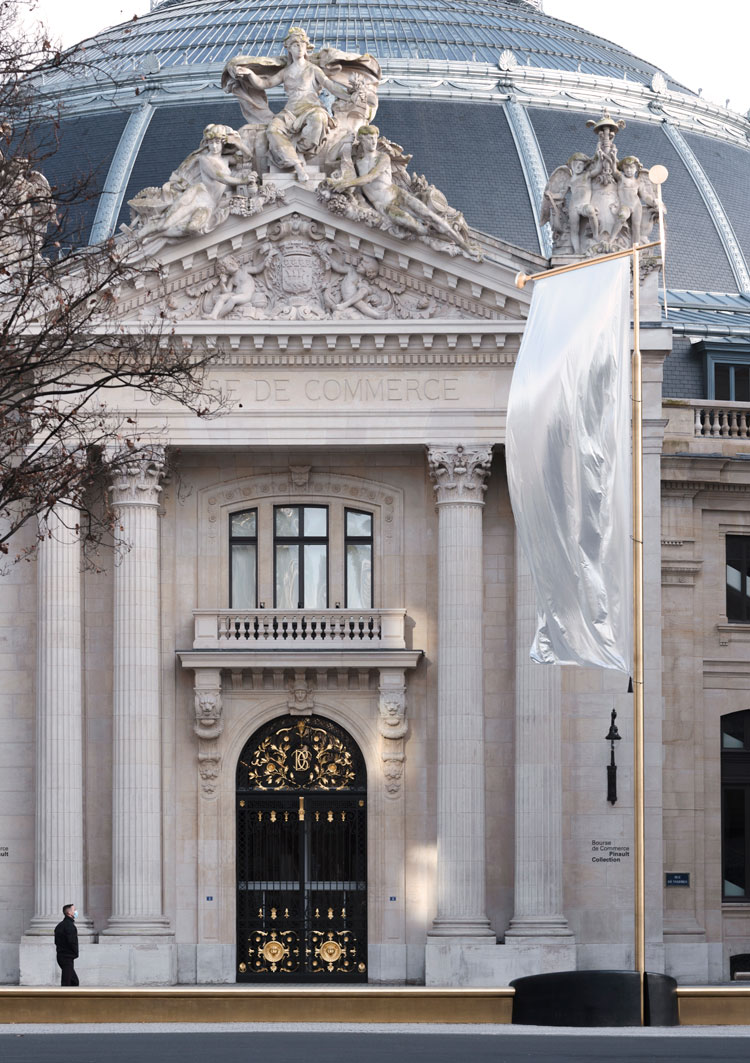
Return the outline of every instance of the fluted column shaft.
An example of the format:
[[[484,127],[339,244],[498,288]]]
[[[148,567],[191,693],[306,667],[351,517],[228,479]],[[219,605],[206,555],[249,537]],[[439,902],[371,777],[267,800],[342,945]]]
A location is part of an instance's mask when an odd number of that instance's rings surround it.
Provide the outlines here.
[[[428,458],[435,486],[438,515],[438,779],[437,808],[437,914],[430,933],[447,936],[491,936],[485,901],[485,816],[482,618],[483,592],[482,537],[483,494],[491,460],[491,449],[457,447],[452,450],[430,448]]]
[[[37,570],[38,627],[37,634],[35,879],[35,909],[28,933],[45,935],[61,919],[61,905],[75,902],[79,910],[78,927],[81,934],[92,933],[91,924],[84,914],[85,895],[84,886],[83,760],[81,546],[77,528],[80,517],[78,509],[61,501],[40,525],[41,542],[38,549]]]
[[[159,569],[159,538],[158,523],[159,479],[163,473],[162,454],[158,453],[135,460],[117,474],[112,490],[120,536],[125,544],[115,568],[114,595],[112,915],[106,933],[113,935],[166,934],[168,925],[162,913],[161,776]]]
[[[505,938],[532,937],[571,937],[571,932],[563,915],[561,728],[561,678],[559,666],[534,664],[529,655],[537,624],[535,593],[531,575],[520,545],[516,539],[516,578],[515,582],[516,638],[515,817],[515,894],[514,915]]]

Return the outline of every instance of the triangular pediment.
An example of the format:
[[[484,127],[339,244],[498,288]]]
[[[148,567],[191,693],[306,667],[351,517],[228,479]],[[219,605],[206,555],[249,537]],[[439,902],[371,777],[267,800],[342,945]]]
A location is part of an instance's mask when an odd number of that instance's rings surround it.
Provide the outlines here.
[[[263,327],[277,329],[286,322],[314,329],[333,326],[378,327],[379,323],[473,322],[488,325],[524,321],[529,297],[514,286],[515,271],[528,265],[520,253],[494,249],[482,259],[468,257],[455,248],[430,247],[420,240],[404,240],[329,211],[310,188],[293,184],[250,216],[231,216],[207,235],[186,237],[165,246],[142,263],[141,274],[117,293],[115,317],[125,324],[144,324],[154,321],[173,321],[182,333],[192,330],[205,335],[209,329],[219,335]]]

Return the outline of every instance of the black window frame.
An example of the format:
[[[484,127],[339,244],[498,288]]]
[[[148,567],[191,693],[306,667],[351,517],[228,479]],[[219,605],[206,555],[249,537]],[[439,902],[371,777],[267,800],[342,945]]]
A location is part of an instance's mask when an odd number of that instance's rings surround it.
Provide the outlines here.
[[[721,762],[721,888],[722,902],[728,904],[747,904],[750,900],[750,709],[722,715],[720,722]],[[741,895],[726,894],[725,889],[728,854],[727,849],[727,821],[726,808],[728,791],[741,791],[744,795],[744,858],[745,892]],[[742,723],[744,748],[724,748],[723,735],[730,718]]]
[[[298,546],[323,544],[326,548],[326,600],[325,609],[329,609],[330,587],[330,508],[327,504],[313,503],[285,503],[274,504],[273,511],[273,594],[274,608],[278,610],[277,593],[277,544]],[[276,529],[276,515],[278,510],[297,508],[300,514],[299,523],[302,533],[297,536],[278,536]],[[304,509],[323,509],[326,513],[326,536],[304,536]],[[304,549],[298,549],[299,567],[298,590],[304,597]],[[298,604],[296,610],[320,608]]]
[[[347,548],[349,544],[366,544],[370,546],[371,573],[370,604],[364,608],[372,609],[374,605],[374,588],[375,584],[374,573],[375,560],[374,551],[374,514],[368,510],[357,509],[353,507],[344,507],[344,555],[343,559],[344,569],[344,600],[346,608],[354,608],[349,605],[348,592],[348,559]],[[366,516],[370,517],[370,536],[349,536],[348,531],[348,513]]]
[[[732,344],[731,347],[715,341],[705,340],[698,343],[695,348],[698,353],[703,355],[705,360],[705,376],[706,400],[713,402],[745,402],[735,398],[736,390],[735,372],[738,368],[744,371],[750,369],[750,345],[743,343]],[[731,398],[719,398],[716,394],[716,370],[718,366],[729,368]]]
[[[747,594],[740,590],[739,595],[739,608],[735,608],[734,604],[730,602],[730,589],[727,572],[730,560],[738,562],[745,579],[750,578],[750,535],[727,534],[725,544],[725,590],[726,600],[725,605],[727,618],[730,623],[750,624],[750,601]]]
[[[228,525],[229,547],[229,608],[236,608],[233,599],[233,546],[255,544],[255,604],[251,608],[258,609],[258,527],[259,517],[258,506],[232,512],[229,516]],[[241,536],[233,535],[233,519],[242,515],[251,513],[255,513],[255,536]]]

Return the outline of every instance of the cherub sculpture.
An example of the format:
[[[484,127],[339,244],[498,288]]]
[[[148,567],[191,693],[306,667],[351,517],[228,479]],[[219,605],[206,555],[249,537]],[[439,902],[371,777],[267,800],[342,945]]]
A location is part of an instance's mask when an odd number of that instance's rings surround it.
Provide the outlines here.
[[[592,158],[581,152],[573,153],[567,163],[552,172],[544,192],[539,221],[551,224],[553,239],[553,252],[557,254],[591,255],[620,250],[639,242],[647,242],[654,224],[658,218],[658,196],[645,168],[636,157],[628,156],[619,162],[614,137],[626,124],[605,113],[598,121],[591,120],[586,123],[597,134],[597,147]]]
[[[57,222],[57,215],[50,185],[42,173],[32,168],[27,158],[19,157],[8,159],[0,151],[0,168],[3,172],[5,185],[0,210],[0,259],[7,267],[6,274],[12,277],[19,269],[31,268],[34,262],[39,261],[48,226]]]
[[[306,159],[320,154],[324,147],[330,150],[330,140],[336,140],[337,118],[326,109],[320,98],[324,89],[344,103],[344,114],[349,101],[354,102],[357,114],[362,110],[362,83],[353,81],[354,73],[368,81],[372,91],[380,79],[380,67],[374,57],[353,55],[326,47],[317,54],[312,54],[312,46],[305,29],[292,26],[284,42],[288,56],[276,58],[238,56],[227,63],[222,76],[222,88],[236,96],[248,125],[263,127],[271,160],[282,169],[293,169],[300,181],[308,180]],[[268,106],[265,90],[282,85],[287,95],[286,105],[275,116]],[[253,142],[256,153],[264,154],[255,129],[246,134],[246,142]],[[367,111],[373,115],[377,105],[376,92],[371,91]]]
[[[339,258],[333,248],[326,261],[333,272],[341,276],[338,292],[340,299],[336,300],[330,290],[324,291],[324,305],[336,316],[345,316],[346,311],[357,311],[367,317],[378,319],[384,318],[392,300],[387,294],[376,290],[372,282],[377,275],[379,268],[377,260],[367,256],[360,256],[353,265]]]
[[[359,128],[356,146],[358,150],[353,155],[354,173],[344,174],[324,182],[322,193],[324,198],[338,192],[361,194],[367,205],[386,222],[388,227],[428,239],[438,237],[471,255],[477,256],[478,250],[467,238],[465,223],[454,225],[410,190],[411,182],[405,167],[411,157],[404,157],[400,147],[379,136],[379,128],[370,125]],[[460,212],[453,212],[462,219]]]
[[[629,224],[631,243],[647,242],[653,228],[659,217],[658,194],[645,169],[638,158],[634,156],[627,156],[618,163],[617,183],[619,206],[618,217],[619,227],[613,235],[613,239],[617,238],[622,230]],[[666,214],[666,208],[662,207],[662,212]]]
[[[215,320],[226,316],[238,307],[250,304],[256,292],[256,284],[252,277],[264,271],[271,248],[268,244],[261,248],[259,261],[254,263],[248,262],[240,263],[233,255],[228,255],[217,262],[217,272],[219,279],[220,293],[208,317]]]
[[[232,193],[247,185],[252,188],[255,175],[246,163],[241,165],[247,154],[235,131],[226,125],[210,124],[205,128],[199,148],[188,156],[161,188],[148,187],[128,202],[132,212],[131,226],[124,228],[152,253],[160,249],[166,242],[187,236],[210,232],[228,216]]]
[[[592,184],[589,170],[592,160],[582,152],[575,152],[566,164],[557,168],[550,177],[544,194],[540,218],[542,225],[550,221],[554,233],[560,237],[568,225],[573,254],[581,254],[581,228],[583,223],[589,221],[594,239],[598,240],[599,234],[598,213],[592,202]],[[568,197],[566,215],[565,210],[566,196]]]

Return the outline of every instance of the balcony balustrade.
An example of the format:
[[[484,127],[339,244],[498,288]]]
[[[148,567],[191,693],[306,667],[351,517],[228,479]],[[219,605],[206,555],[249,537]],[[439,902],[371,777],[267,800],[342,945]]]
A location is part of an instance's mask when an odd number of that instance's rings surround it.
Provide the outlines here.
[[[324,649],[405,649],[404,627],[405,609],[335,610],[235,610],[231,609],[209,610],[194,610],[195,630],[193,648],[202,650],[305,649],[315,650]]]
[[[694,406],[694,433],[696,437],[729,438],[750,439],[750,406],[745,403],[734,403],[706,402]]]

